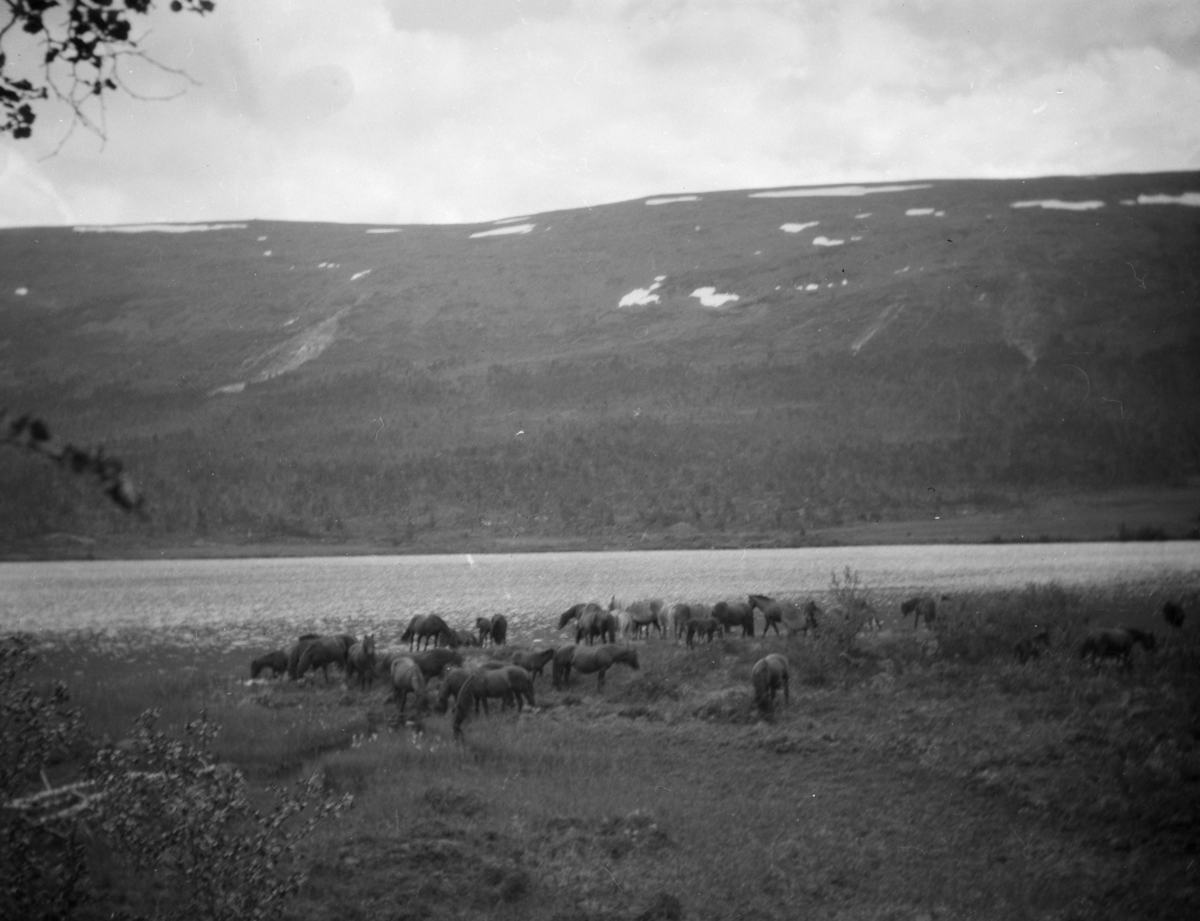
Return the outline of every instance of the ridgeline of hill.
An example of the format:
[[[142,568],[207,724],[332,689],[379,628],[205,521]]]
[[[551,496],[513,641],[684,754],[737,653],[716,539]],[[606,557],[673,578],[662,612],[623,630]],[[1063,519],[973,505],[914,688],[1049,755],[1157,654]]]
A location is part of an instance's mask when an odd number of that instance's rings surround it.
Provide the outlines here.
[[[996,181],[940,181],[824,190],[739,191],[627,202],[480,225],[380,227],[260,222],[184,232],[84,232],[77,227],[0,230],[0,406],[46,418],[60,438],[117,454],[148,497],[148,522],[123,517],[90,487],[33,455],[0,453],[0,552],[7,554],[190,552],[181,548],[286,545],[293,552],[774,545],[810,542],[1113,536],[1187,536],[1200,519],[1200,177],[1197,173]]]

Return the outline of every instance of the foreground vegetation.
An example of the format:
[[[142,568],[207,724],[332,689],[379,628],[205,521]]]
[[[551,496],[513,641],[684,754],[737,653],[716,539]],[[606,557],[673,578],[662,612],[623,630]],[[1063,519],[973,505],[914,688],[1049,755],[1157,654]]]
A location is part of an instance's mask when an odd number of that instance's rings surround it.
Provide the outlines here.
[[[244,773],[252,800],[277,781],[298,777],[320,786],[327,799],[353,795],[354,808],[316,826],[296,850],[307,879],[283,910],[290,918],[694,918],[826,916],[844,918],[991,917],[1077,918],[1192,917],[1200,910],[1196,845],[1200,823],[1200,614],[1190,587],[1171,587],[1189,615],[1181,631],[1154,622],[1159,641],[1153,653],[1137,652],[1131,670],[1084,665],[1075,653],[1088,625],[1156,609],[1142,585],[1103,593],[1034,585],[1023,591],[962,595],[942,604],[933,630],[897,621],[894,599],[872,596],[849,576],[818,601],[865,599],[884,616],[880,633],[830,618],[816,636],[727,638],[692,649],[657,639],[639,642],[640,671],[611,671],[602,693],[588,677],[558,691],[539,681],[537,710],[469,719],[464,744],[453,743],[448,717],[399,718],[385,688],[350,690],[337,681],[247,683],[247,657],[213,647],[115,646],[101,637],[44,638],[35,684],[67,679],[86,728],[47,759],[51,783],[66,783],[98,744],[127,737],[139,711],[157,706],[160,725],[176,732],[204,711],[219,728],[212,756]],[[148,904],[148,887],[112,857],[102,861],[91,851],[83,917],[118,911],[169,916],[170,908]],[[749,668],[766,651],[784,652],[792,664],[791,703],[760,714],[751,699]],[[1050,649],[1028,665],[1015,662],[1011,645],[1043,628],[1050,631]],[[546,630],[513,640],[561,642],[548,612]]]

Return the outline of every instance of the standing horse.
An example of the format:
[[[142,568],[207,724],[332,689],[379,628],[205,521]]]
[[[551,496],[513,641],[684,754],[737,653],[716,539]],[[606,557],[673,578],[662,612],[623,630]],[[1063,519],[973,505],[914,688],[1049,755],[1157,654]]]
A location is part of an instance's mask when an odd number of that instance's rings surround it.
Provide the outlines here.
[[[437,700],[437,711],[444,714],[448,707],[449,697],[455,697],[456,701],[464,684],[471,676],[472,672],[464,668],[450,668],[445,674],[439,692]]]
[[[300,656],[296,671],[297,678],[302,678],[311,669],[320,668],[328,684],[328,666],[332,664],[339,665],[345,672],[348,649],[356,641],[352,635],[329,635],[313,640],[307,644]]]
[[[1124,671],[1132,668],[1132,650],[1134,645],[1139,644],[1148,652],[1153,651],[1156,645],[1155,634],[1133,628],[1126,627],[1099,630],[1088,635],[1080,646],[1080,659],[1090,660],[1097,669],[1105,658],[1116,658]]]
[[[476,703],[476,675],[468,673],[457,691],[453,718],[452,722],[453,736],[456,741],[463,741],[462,727],[470,713],[472,705]]]
[[[664,606],[661,599],[648,599],[635,601],[627,606],[622,605],[614,596],[610,604],[610,611],[617,611],[619,620],[622,616],[627,615],[629,628],[635,638],[644,630],[648,639],[651,627],[658,631],[661,636],[663,632],[662,625],[659,618]]]
[[[297,641],[289,647],[287,654],[287,671],[290,680],[297,680],[299,660],[308,645],[320,638],[320,634],[307,633],[300,636]]]
[[[512,659],[513,663],[525,669],[534,680],[541,675],[544,667],[555,656],[555,651],[552,647],[535,651],[518,651],[513,654]]]
[[[692,619],[687,622],[686,633],[687,648],[693,648],[695,636],[705,636],[708,643],[712,642],[713,637],[721,628],[720,624],[714,617],[707,617],[703,619]]]
[[[790,635],[802,632],[807,634],[809,630],[816,631],[820,610],[814,601],[810,599],[800,606],[790,601],[777,600],[769,596],[752,594],[748,596],[750,606],[761,611],[764,617],[764,634],[772,627],[779,636],[779,624],[782,623]]]
[[[410,656],[411,660],[420,668],[427,682],[441,676],[449,666],[454,666],[462,667],[463,663],[463,656],[458,651],[444,648],[433,648]]]
[[[721,601],[712,606],[712,616],[719,622],[726,633],[740,626],[742,630],[742,637],[754,637],[754,607],[748,602],[729,602]]]
[[[362,640],[351,646],[347,653],[346,670],[347,684],[352,677],[357,677],[359,689],[368,689],[373,683],[375,675],[375,638],[373,634],[364,636]]]
[[[569,675],[572,661],[578,646],[567,644],[559,647],[554,653],[552,660],[552,686],[557,689],[566,685]]]
[[[444,642],[446,646],[453,648],[459,644],[457,636],[440,616],[433,614],[414,616],[401,637],[401,642],[407,642],[411,651],[415,643],[417,648],[427,648],[432,638],[436,647]],[[420,646],[424,640],[424,647]]]
[[[277,677],[287,671],[288,661],[287,653],[282,650],[276,650],[252,660],[251,667],[251,679],[257,679],[260,673],[267,668],[272,669],[272,678]]]
[[[511,665],[502,670],[508,681],[511,693],[516,700],[519,713],[522,708],[522,699],[526,700],[531,708],[535,706],[533,682],[529,673],[523,668],[517,665]]]
[[[415,709],[418,714],[424,712],[428,705],[425,679],[420,668],[411,658],[398,658],[391,663],[392,699],[399,703],[399,712],[403,714],[408,694],[415,694]]]
[[[751,681],[754,692],[755,703],[762,712],[773,706],[778,689],[782,688],[786,705],[789,701],[789,667],[786,658],[781,655],[773,653],[758,660],[752,668]]]
[[[503,614],[496,614],[491,619],[491,623],[490,634],[493,645],[499,646],[506,645],[508,624],[507,619]]]
[[[597,636],[603,641],[615,643],[617,639],[617,619],[612,613],[597,606],[593,609],[589,610],[579,618],[576,633],[576,644],[585,639],[590,647]]]
[[[597,611],[602,610],[601,606],[593,602],[587,602],[573,605],[560,615],[558,626],[559,631],[563,629],[573,621],[577,621],[585,614],[593,610]]]
[[[927,629],[931,629],[937,614],[937,603],[931,595],[923,595],[910,598],[901,603],[901,620],[910,614],[914,614],[914,631],[918,628],[922,619],[924,619]],[[948,600],[948,595],[941,595],[943,601]]]
[[[640,668],[636,649],[610,644],[591,647],[576,647],[573,656],[565,668],[564,680],[569,681],[570,672],[573,668],[581,674],[598,673],[598,691],[603,689],[607,670],[615,664],[625,664],[635,670]]]

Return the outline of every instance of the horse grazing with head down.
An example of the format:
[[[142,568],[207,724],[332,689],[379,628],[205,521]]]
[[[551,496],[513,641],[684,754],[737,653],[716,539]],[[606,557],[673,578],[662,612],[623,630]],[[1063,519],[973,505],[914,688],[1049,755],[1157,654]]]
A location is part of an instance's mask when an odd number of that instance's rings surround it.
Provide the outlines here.
[[[527,671],[534,680],[541,675],[545,665],[552,660],[556,652],[552,647],[534,651],[519,650],[512,655],[512,663],[519,666]]]
[[[321,669],[327,683],[329,679],[327,666],[336,664],[345,672],[347,664],[347,655],[349,648],[357,641],[353,635],[345,634],[321,636],[309,642],[300,655],[296,670],[296,678],[302,678],[311,669]]]
[[[725,634],[741,626],[743,637],[754,637],[754,607],[746,602],[730,602],[720,601],[712,606],[712,617],[720,623]]]
[[[399,712],[403,714],[407,698],[410,693],[415,695],[415,709],[418,714],[427,710],[426,682],[421,670],[413,660],[408,658],[396,658],[391,665],[392,700],[399,702]]]
[[[1124,671],[1132,668],[1132,652],[1134,645],[1140,644],[1148,652],[1153,651],[1156,645],[1154,633],[1128,627],[1099,630],[1091,633],[1085,638],[1080,648],[1080,658],[1091,662],[1098,669],[1103,660],[1111,658],[1119,660]]]
[[[918,628],[923,619],[927,628],[931,630],[937,614],[937,601],[930,595],[920,595],[908,599],[901,604],[901,620],[912,613],[914,617],[914,630]],[[948,595],[943,594],[940,599],[944,601],[949,599]]]
[[[617,600],[614,596],[610,602],[609,610],[617,612],[618,620],[627,619],[628,629],[636,639],[644,630],[648,640],[652,628],[658,631],[661,637],[663,631],[660,615],[663,609],[663,601],[659,599],[638,600],[626,606]],[[621,633],[626,632],[622,627]]]
[[[287,671],[288,659],[287,653],[282,650],[275,650],[252,660],[251,667],[251,679],[257,679],[260,673],[265,669],[270,668],[272,672],[271,678],[275,678]]]
[[[414,616],[401,637],[401,641],[409,644],[410,651],[416,643],[416,648],[428,648],[429,643],[432,639],[435,646],[443,644],[452,648],[458,646],[458,638],[456,634],[439,615],[432,614]]]
[[[612,612],[606,611],[598,606],[584,613],[579,619],[576,632],[576,644],[586,639],[588,645],[592,645],[597,636],[603,642],[616,643],[618,632],[617,618]]]
[[[347,652],[346,669],[347,685],[352,677],[357,677],[360,690],[369,688],[373,683],[375,675],[375,638],[373,634],[364,636],[362,640],[352,645]]]
[[[570,661],[565,664],[563,674],[563,682],[569,682],[570,673],[573,669],[584,675],[596,673],[598,677],[597,689],[603,690],[606,672],[615,664],[624,664],[635,670],[640,668],[636,649],[613,644],[605,644],[600,646],[586,647],[576,647]]]
[[[688,621],[686,627],[686,642],[689,649],[694,647],[694,638],[698,636],[704,636],[710,645],[713,638],[721,629],[720,622],[711,616],[701,619],[693,618]]]
[[[756,704],[760,710],[765,711],[773,706],[777,691],[782,687],[785,705],[789,702],[789,666],[786,658],[779,654],[772,653],[758,660],[752,668],[751,679]]]
[[[602,610],[601,606],[594,602],[583,602],[573,605],[561,614],[559,618],[558,629],[562,630],[573,621],[577,621],[585,614],[593,610]]]

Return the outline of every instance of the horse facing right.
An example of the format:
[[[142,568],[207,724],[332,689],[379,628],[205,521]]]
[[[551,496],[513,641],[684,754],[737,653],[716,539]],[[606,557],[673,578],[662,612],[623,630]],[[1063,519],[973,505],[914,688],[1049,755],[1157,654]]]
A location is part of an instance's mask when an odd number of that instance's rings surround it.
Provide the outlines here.
[[[1153,633],[1129,627],[1104,629],[1094,632],[1086,637],[1080,647],[1080,658],[1085,661],[1089,660],[1098,669],[1103,660],[1111,658],[1119,660],[1123,670],[1132,669],[1132,652],[1134,645],[1140,644],[1147,652],[1154,651],[1156,639]]]

